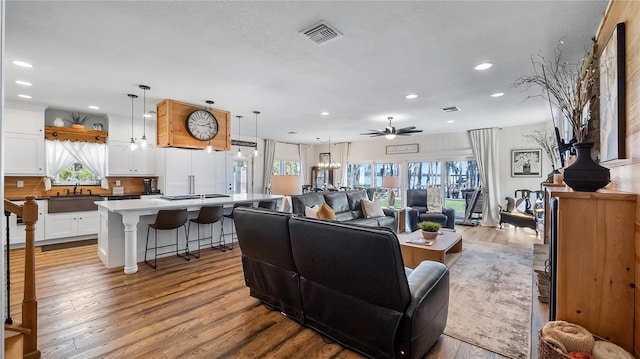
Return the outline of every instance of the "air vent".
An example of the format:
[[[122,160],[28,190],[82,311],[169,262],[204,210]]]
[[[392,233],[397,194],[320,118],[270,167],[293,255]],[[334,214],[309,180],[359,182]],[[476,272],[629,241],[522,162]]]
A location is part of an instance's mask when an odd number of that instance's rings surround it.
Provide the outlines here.
[[[442,108],[442,111],[445,112],[455,112],[460,111],[460,108],[456,106],[451,106],[453,107],[448,107]]]
[[[319,44],[323,44],[331,40],[341,37],[342,35],[339,31],[330,25],[323,21],[314,25],[299,32],[306,36],[315,42]]]

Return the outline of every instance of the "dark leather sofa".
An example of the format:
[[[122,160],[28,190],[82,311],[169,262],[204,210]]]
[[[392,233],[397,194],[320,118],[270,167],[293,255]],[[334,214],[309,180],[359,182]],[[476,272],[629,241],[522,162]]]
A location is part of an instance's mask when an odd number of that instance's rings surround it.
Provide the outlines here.
[[[409,225],[412,232],[418,230],[418,223],[424,221],[430,221],[438,223],[443,227],[454,229],[455,227],[455,210],[447,207],[442,207],[442,213],[427,213],[427,189],[409,189],[407,192],[407,216],[409,221]]]
[[[368,197],[366,190],[352,190],[350,191],[335,191],[329,192],[323,191],[291,196],[293,213],[301,216],[305,216],[305,206],[311,207],[317,204],[319,207],[324,201],[335,211],[336,217],[336,221],[366,226],[381,227],[386,227],[393,230],[397,229],[397,217],[395,212],[388,208],[383,208],[384,217],[365,218],[362,211],[361,200]]]
[[[449,290],[449,273],[447,267],[438,262],[424,261],[414,271],[404,267],[398,240],[393,232],[385,228],[368,227],[330,221],[317,220],[279,212],[248,208],[237,208],[234,216],[236,223],[246,284],[250,289],[251,295],[292,318],[351,349],[372,358],[423,358],[442,333],[447,321]]]

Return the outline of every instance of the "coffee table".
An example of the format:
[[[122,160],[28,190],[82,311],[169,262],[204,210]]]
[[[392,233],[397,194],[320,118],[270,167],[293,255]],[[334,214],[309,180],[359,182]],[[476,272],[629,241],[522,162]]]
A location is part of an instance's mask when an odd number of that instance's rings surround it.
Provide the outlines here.
[[[422,238],[421,229],[410,234],[399,238],[404,264],[406,267],[413,268],[417,267],[422,261],[427,260],[437,261],[445,264],[450,267],[458,260],[462,253],[462,235],[456,232],[442,230],[442,234],[439,234],[433,244],[429,246],[424,244],[409,243],[405,242],[410,239]]]

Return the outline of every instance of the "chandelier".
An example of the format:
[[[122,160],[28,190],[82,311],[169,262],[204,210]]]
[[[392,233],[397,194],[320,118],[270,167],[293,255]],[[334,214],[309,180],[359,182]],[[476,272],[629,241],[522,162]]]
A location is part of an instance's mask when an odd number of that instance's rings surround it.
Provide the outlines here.
[[[328,140],[329,149],[328,156],[321,156],[320,159],[321,159],[319,163],[318,162],[318,167],[324,169],[339,169],[341,168],[341,164],[337,162],[334,162],[331,153],[331,145],[330,136]],[[317,140],[324,143],[324,142],[317,138]]]

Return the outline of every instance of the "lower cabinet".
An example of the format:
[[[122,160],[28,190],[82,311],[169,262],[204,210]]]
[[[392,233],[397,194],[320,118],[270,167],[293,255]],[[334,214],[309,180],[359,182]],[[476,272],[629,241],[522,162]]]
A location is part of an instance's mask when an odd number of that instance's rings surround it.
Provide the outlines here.
[[[10,231],[10,244],[21,244],[25,243],[26,239],[25,225],[22,221],[22,218],[12,213],[9,218],[8,226]],[[45,213],[47,213],[47,206],[48,202],[45,200],[36,200],[38,207],[38,220],[35,227],[35,241],[41,241],[45,239]],[[22,205],[25,201],[12,201],[17,204]]]
[[[82,212],[75,212],[48,214],[46,220],[46,239],[51,239],[89,235],[97,235],[99,223],[99,218],[98,211],[84,211]]]

